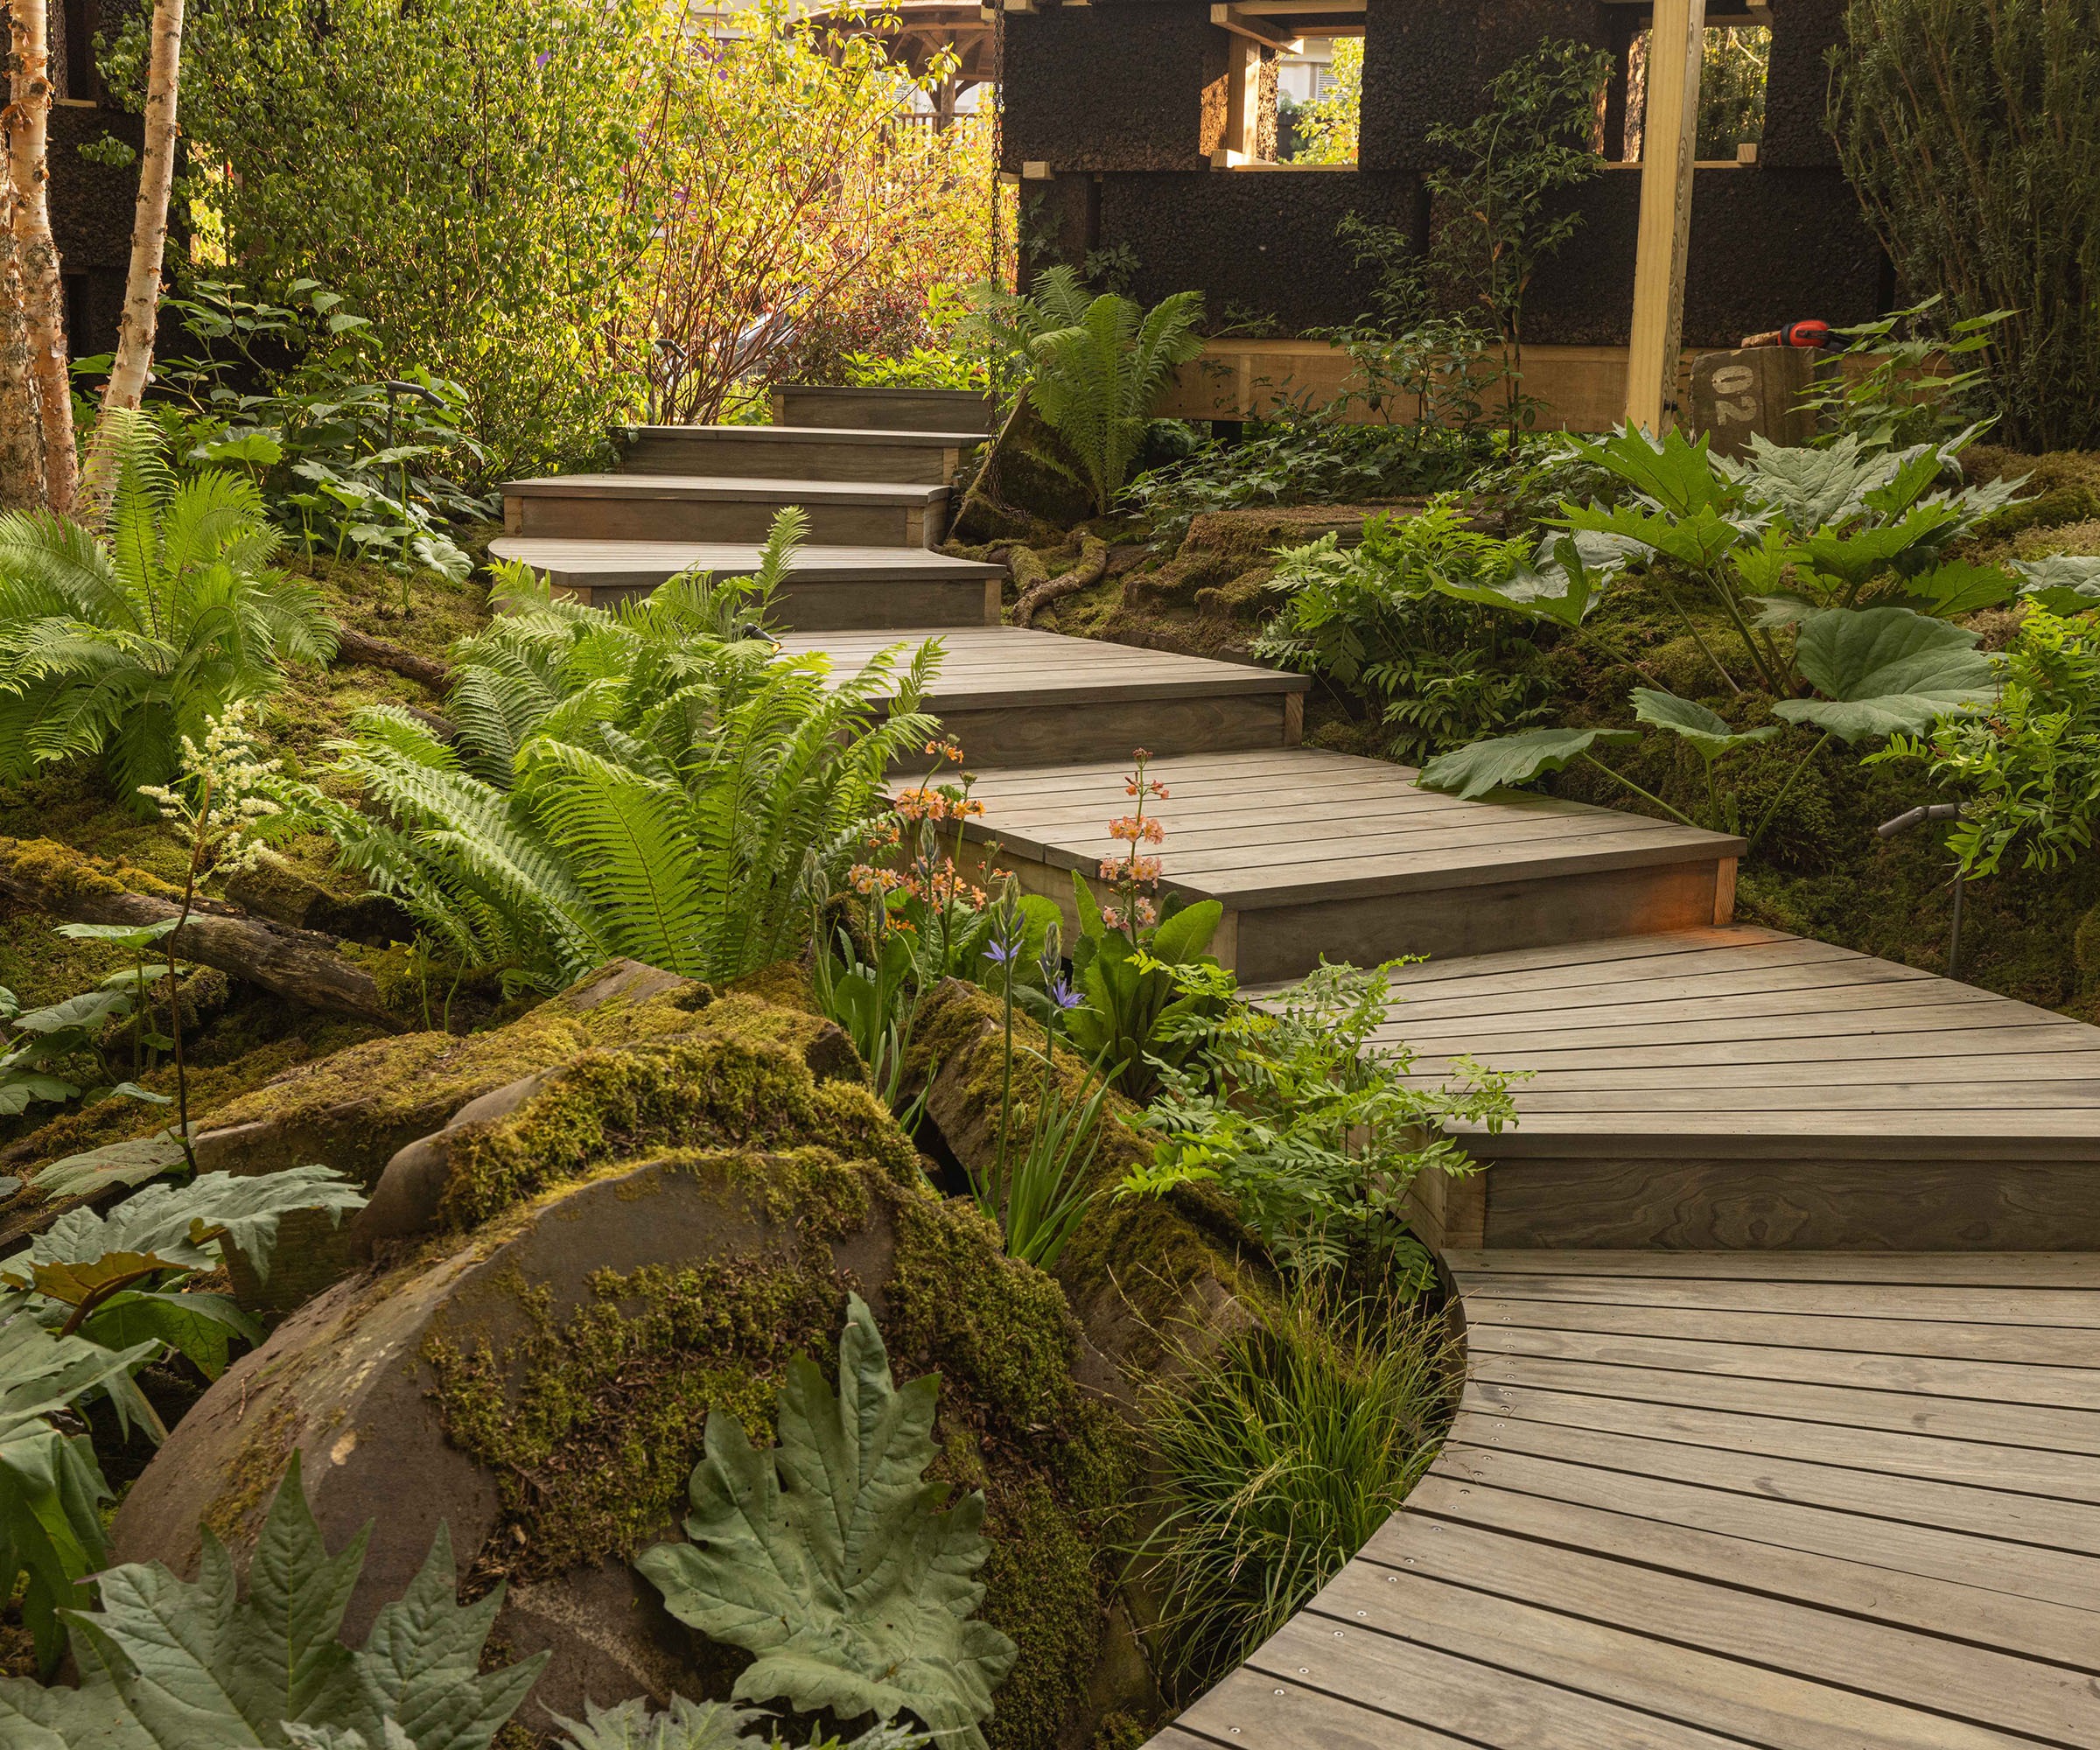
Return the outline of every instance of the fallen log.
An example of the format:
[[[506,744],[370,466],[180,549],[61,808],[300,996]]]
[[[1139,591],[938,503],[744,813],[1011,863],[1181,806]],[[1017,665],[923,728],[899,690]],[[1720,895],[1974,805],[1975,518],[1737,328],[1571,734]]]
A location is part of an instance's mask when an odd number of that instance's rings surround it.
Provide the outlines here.
[[[307,1007],[360,1018],[399,1032],[405,1024],[385,1007],[372,974],[339,953],[337,939],[319,933],[241,914],[215,903],[209,910],[195,907],[186,923],[161,944],[169,956],[219,970]],[[70,848],[47,839],[21,840],[0,836],[0,896],[68,921],[139,926],[179,916],[180,906],[167,898],[132,892],[118,878]]]
[[[1091,535],[1083,536],[1077,564],[1055,578],[1047,578],[1026,589],[1014,609],[1012,623],[1018,626],[1029,626],[1033,614],[1049,603],[1087,589],[1101,580],[1108,568],[1110,549],[1105,542]]]
[[[340,660],[395,672],[441,696],[448,690],[452,675],[451,665],[441,661],[421,656],[400,646],[356,632],[346,626],[338,626],[336,635],[336,657]]]

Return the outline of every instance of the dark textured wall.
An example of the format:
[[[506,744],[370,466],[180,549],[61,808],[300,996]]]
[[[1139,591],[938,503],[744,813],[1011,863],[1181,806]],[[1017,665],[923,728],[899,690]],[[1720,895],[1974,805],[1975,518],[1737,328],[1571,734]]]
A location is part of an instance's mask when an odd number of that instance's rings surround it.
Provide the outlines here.
[[[1119,4],[1048,9],[1036,15],[1007,13],[1004,23],[1004,169],[1017,173],[1025,161],[1045,161],[1056,170],[1193,170],[1204,164],[1223,132],[1227,34],[1209,23],[1208,4],[1185,0],[1119,0]]]
[[[1881,255],[1843,177],[1833,172],[1723,166],[1696,171],[1684,321],[1684,345],[1732,347],[1742,335],[1806,317],[1852,324],[1876,312],[1881,282]],[[1607,171],[1578,192],[1585,224],[1536,277],[1526,302],[1525,339],[1540,343],[1623,345],[1628,338],[1640,182],[1636,171]]]
[[[1350,211],[1405,230],[1413,225],[1417,178],[1411,175],[1281,171],[1237,173],[1206,172],[1180,176],[1110,174],[1101,178],[1100,241],[1103,247],[1127,242],[1139,260],[1130,295],[1149,302],[1191,286],[1203,290],[1212,321],[1222,320],[1229,305],[1275,316],[1284,330],[1348,323],[1368,311],[1374,274],[1351,266],[1351,255],[1335,238],[1339,220]]]
[[[1845,41],[1844,0],[1770,0],[1773,20],[1773,48],[1768,82],[1764,130],[1760,151],[1760,162],[1782,168],[1837,167],[1839,157],[1825,126],[1830,74],[1825,53]]]
[[[1596,0],[1367,0],[1363,98],[1358,160],[1366,169],[1422,169],[1433,163],[1425,136],[1438,123],[1463,124],[1476,113],[1483,87],[1544,38],[1572,38],[1609,47],[1612,9]]]

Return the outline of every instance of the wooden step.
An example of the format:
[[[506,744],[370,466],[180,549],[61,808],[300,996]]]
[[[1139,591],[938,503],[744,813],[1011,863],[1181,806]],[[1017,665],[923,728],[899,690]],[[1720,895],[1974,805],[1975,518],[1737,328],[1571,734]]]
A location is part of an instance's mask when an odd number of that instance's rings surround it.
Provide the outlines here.
[[[1407,1044],[1424,1086],[1440,1082],[1460,1054],[1530,1076],[1513,1089],[1521,1122],[1502,1135],[1465,1138],[1490,1170],[1480,1178],[1423,1184],[1432,1243],[1501,1246],[2039,1250],[2100,1249],[2100,1029],[1918,970],[1779,932],[1739,926],[1662,933],[1427,962],[1397,970],[1382,1045]]]
[[[982,433],[844,430],[776,425],[726,426],[644,426],[613,429],[621,472],[948,485],[967,452],[984,442]]]
[[[808,546],[796,551],[788,579],[775,593],[774,620],[783,627],[806,632],[914,626],[922,628],[999,624],[1004,567],[907,547]],[[557,592],[589,605],[609,607],[645,595],[674,574],[696,569],[722,577],[748,576],[757,570],[762,549],[755,543],[631,542],[504,536],[489,543],[493,557],[522,562],[549,578]]]
[[[505,533],[514,535],[626,541],[763,542],[779,510],[789,506],[802,507],[809,523],[804,539],[812,543],[932,549],[939,544],[944,529],[948,490],[942,486],[908,482],[834,482],[814,480],[598,472],[520,480],[503,485]]]
[[[1227,910],[1216,952],[1248,982],[1300,976],[1326,958],[1370,966],[1400,955],[1452,956],[1712,923],[1731,915],[1740,839],[1556,798],[1509,791],[1474,802],[1418,789],[1410,767],[1300,746],[1289,751],[1194,752],[1154,762],[1153,775],[1170,788],[1168,801],[1147,808],[1163,822],[1165,886],[1192,898],[1217,898]],[[1130,808],[1122,788],[1127,758],[988,774],[976,793],[986,808],[971,835],[999,843],[1001,865],[1013,869],[1028,888],[1070,904],[1070,870],[1091,874],[1116,849],[1106,823]]]
[[[831,655],[836,673],[850,674],[884,648],[937,636],[945,653],[926,706],[939,714],[945,732],[961,744],[971,770],[1036,764],[1051,759],[1111,760],[1141,744],[1168,753],[1201,746],[1281,749],[1299,738],[1306,677],[1253,666],[1154,652],[1011,626],[958,628],[924,628],[852,635],[796,634],[781,640],[788,652],[822,650]]]
[[[997,406],[992,396],[975,391],[890,388],[852,388],[810,385],[783,385],[772,390],[772,416],[774,425],[933,432],[967,431],[987,435],[991,429]]]

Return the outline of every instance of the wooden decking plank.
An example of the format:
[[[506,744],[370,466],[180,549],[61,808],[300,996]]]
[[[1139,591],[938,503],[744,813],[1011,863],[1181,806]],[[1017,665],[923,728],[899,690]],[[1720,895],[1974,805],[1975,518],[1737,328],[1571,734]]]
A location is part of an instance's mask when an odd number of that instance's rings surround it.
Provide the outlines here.
[[[1305,1684],[1302,1678],[1284,1682],[1250,1665],[1232,1674],[1180,1715],[1176,1725],[1194,1735],[1190,1742],[1229,1750],[1248,1750],[1251,1746],[1277,1746],[1277,1750],[1472,1750],[1477,1740],[1456,1738],[1393,1714],[1362,1695],[1339,1696]]]
[[[2091,1028],[2060,1018],[2054,1023],[1890,1028],[1817,1037],[1814,1047],[1817,1060],[1867,1061],[1929,1055],[1940,1048],[1939,1037],[1950,1030],[1962,1032],[1961,1040],[1944,1048],[1973,1056],[2022,1052],[2082,1052],[2092,1048]],[[1522,1049],[1498,1048],[1494,1056],[1495,1066],[1555,1070],[1619,1069],[1631,1062],[1656,1068],[1798,1064],[1803,1047],[1792,1035],[1724,1039],[1680,1045],[1648,1041],[1634,1058],[1625,1052],[1561,1036],[1553,1044]],[[1375,1042],[1388,1046],[1411,1044],[1404,1026],[1388,1026],[1375,1032]],[[1449,1053],[1420,1049],[1416,1055],[1425,1074],[1448,1060]]]
[[[1836,1110],[1800,1113],[1746,1106],[1710,1113],[1708,1124],[1696,1124],[1683,1112],[1658,1110],[1634,1114],[1572,1111],[1553,1115],[1550,1131],[1541,1124],[1505,1132],[1499,1152],[1506,1158],[1549,1152],[1563,1140],[1576,1152],[1583,1138],[1595,1138],[1597,1153],[1636,1143],[1643,1155],[1676,1154],[1698,1158],[1715,1153],[1718,1138],[1814,1143],[1816,1155],[1847,1145],[1861,1158],[1888,1158],[1893,1149],[1918,1149],[1922,1158],[1930,1155],[1977,1156],[1976,1138],[1995,1137],[2006,1144],[2007,1160],[2039,1158],[2090,1160],[2090,1144],[2100,1128],[2100,1119],[2090,1108],[2033,1108],[2015,1104],[1981,1109],[1953,1108],[1917,1116],[1914,1122],[1900,1124],[1891,1114]],[[2057,1145],[2087,1144],[2085,1150]],[[1467,1135],[1483,1133],[1468,1124]],[[1878,1138],[1888,1146],[1872,1146]]]
[[[1886,962],[1855,963],[1834,959],[1812,959],[1785,965],[1772,965],[1683,977],[1656,977],[1631,983],[1602,983],[1554,990],[1430,998],[1398,1006],[1392,1012],[1396,1025],[1416,1029],[1460,1023],[1481,1026],[1501,1024],[1523,1025],[1544,1007],[1574,1023],[1579,1017],[1600,1012],[1633,1019],[1648,1012],[1650,1004],[1690,1001],[1710,1004],[1734,997],[1787,991],[1817,992],[1843,1005],[1848,993],[1892,984],[1934,983],[1933,975]]]
[[[1693,1004],[1675,1022],[1664,1018],[1620,1026],[1592,1019],[1566,1029],[1551,1026],[1550,1013],[1522,1032],[1464,1027],[1390,1030],[1393,1043],[1410,1043],[1424,1054],[1488,1056],[1500,1046],[1508,1051],[1544,1051],[1558,1047],[1593,1049],[1610,1045],[1626,1050],[1656,1045],[1785,1040],[1803,1055],[1821,1049],[1821,1040],[1874,1034],[1935,1033],[1983,1026],[2061,1027],[2063,1019],[2038,1011],[2031,1022],[1983,999],[1904,986],[1892,988],[1884,1002],[1855,1004],[1839,1014],[1767,1003],[1761,1011],[1719,1018],[1700,1015]],[[1381,1028],[1373,1038],[1382,1044],[1388,1031]]]
[[[1771,1380],[1836,1384],[1862,1391],[1885,1390],[1980,1402],[2100,1411],[2100,1368],[2044,1367],[1816,1350],[1680,1338],[1477,1325],[1468,1328],[1468,1349],[1474,1354],[1521,1354]]]
[[[1872,962],[1831,945],[1804,938],[1721,947],[1684,946],[1675,952],[1621,956],[1572,964],[1545,966],[1488,979],[1463,974],[1461,962],[1426,962],[1407,967],[1391,979],[1389,1013],[1398,1018],[1428,1005],[1461,1002],[1483,1002],[1514,1008],[1530,998],[1559,1001],[1569,992],[1585,995],[1618,990],[1643,990],[1654,983],[1736,976],[1777,969],[1895,963]],[[1904,967],[1919,976],[1931,976]]]
[[[1450,1463],[1420,1485],[1407,1508],[1461,1517],[1506,1511],[1488,1497],[1506,1492],[1747,1541],[1776,1551],[1805,1553],[1874,1569],[1886,1569],[1956,1587],[1968,1601],[1953,1600],[1955,1633],[1970,1610],[1991,1612],[1992,1633],[1970,1637],[2075,1665],[2100,1656],[2100,1558],[1986,1535],[1968,1523],[1949,1526],[1872,1512],[1796,1502],[1757,1486],[1757,1472],[1725,1469],[1719,1478],[1687,1477],[1683,1450],[1669,1447],[1662,1460],[1672,1474],[1655,1475],[1647,1467],[1656,1456],[1656,1444],[1595,1435],[1544,1452],[1551,1438],[1535,1425],[1521,1424],[1511,1442],[1488,1446],[1454,1438]],[[2027,1643],[2029,1606],[2044,1607],[2043,1634],[2068,1637],[2051,1653]],[[1871,1600],[1858,1613],[1878,1614]],[[1942,1490],[1956,1506],[1960,1495]]]
[[[1798,1080],[1782,1096],[1792,1115],[1802,1116],[1832,1111],[1907,1113],[1946,1110],[1994,1112],[2008,1110],[2060,1109],[2092,1113],[2100,1130],[2100,1066],[2093,1066],[2085,1076],[2030,1082],[1996,1077],[1964,1081],[1894,1081],[1879,1083],[1827,1083]],[[1704,1111],[1723,1123],[1740,1111],[1768,1116],[1774,1096],[1770,1085],[1740,1086],[1718,1082],[1713,1087],[1641,1088],[1620,1089],[1578,1089],[1528,1085],[1520,1089],[1520,1109],[1528,1119],[1575,1114],[1630,1114],[1670,1115]],[[1813,1074],[1813,1066],[1803,1064],[1802,1076]],[[1923,1074],[1929,1066],[1919,1063],[1914,1072]]]
[[[1544,1329],[1602,1334],[1625,1334],[1890,1358],[1928,1358],[2093,1369],[2100,1361],[2100,1343],[2082,1330],[2031,1326],[1979,1325],[1952,1319],[1862,1318],[1801,1311],[1767,1312],[1683,1306],[1616,1305],[1503,1298],[1474,1289],[1465,1294],[1469,1329]],[[2092,1371],[2096,1407],[2100,1407],[2100,1371]]]
[[[1729,1741],[1675,1721],[1643,1713],[1424,1642],[1377,1634],[1357,1637],[1344,1662],[1333,1658],[1334,1630],[1302,1617],[1264,1644],[1242,1673],[1228,1681],[1227,1706],[1213,1712],[1205,1698],[1182,1717],[1200,1718],[1205,1735],[1224,1744],[1303,1744],[1314,1750],[1356,1740],[1327,1739],[1324,1728],[1350,1729],[1347,1718],[1334,1712],[1330,1684],[1346,1680],[1351,1699],[1376,1712],[1371,1718],[1397,1735],[1368,1740],[1375,1746],[1409,1742],[1401,1732],[1441,1729],[1467,1746],[1493,1745],[1499,1750],[1723,1750]],[[1243,1680],[1257,1684],[1265,1711],[1250,1718],[1237,1739],[1228,1735],[1242,1708],[1256,1702]],[[1298,1725],[1297,1709],[1315,1698],[1329,1704]]]
[[[2100,1514],[2073,1512],[2062,1527],[2074,1542],[2055,1542],[2048,1513],[2037,1513],[2037,1497],[2054,1510],[2068,1502],[2100,1509],[2100,1467],[2091,1464],[2091,1437],[2050,1436],[2032,1421],[2016,1430],[1994,1410],[1986,1423],[1969,1404],[1944,1405],[1921,1432],[1898,1427],[1901,1408],[1885,1404],[1880,1416],[1843,1400],[1861,1395],[1830,1387],[1726,1395],[1726,1408],[1709,1408],[1687,1389],[1639,1386],[1625,1380],[1589,1380],[1622,1390],[1584,1390],[1584,1377],[1480,1367],[1465,1401],[1498,1423],[1538,1422],[1555,1432],[1528,1437],[1527,1452],[1605,1462],[1591,1456],[1605,1443],[1658,1440],[1683,1452],[1635,1453],[1623,1460],[1629,1468],[1714,1464],[1713,1453],[1732,1453],[1761,1488],[1774,1464],[1805,1464],[1846,1474],[1846,1487],[1869,1489],[1867,1495],[1848,1495],[1848,1510],[1882,1510],[1864,1505],[1894,1478],[1928,1486],[1914,1501],[1930,1506],[1930,1489],[1954,1488],[1973,1493],[1946,1508],[1955,1520],[1928,1513],[1919,1522],[2100,1555]],[[1973,1516],[1995,1515],[1992,1530]],[[1652,1474],[1683,1474],[1677,1468],[1656,1468]],[[1695,1467],[1694,1479],[1718,1479]],[[1887,1516],[1916,1516],[1914,1508]]]
[[[1562,1253],[1551,1271],[1525,1272],[1514,1268],[1465,1272],[1463,1293],[1500,1301],[1531,1300],[1559,1306],[1582,1303],[1783,1314],[1840,1315],[1864,1320],[1939,1319],[1994,1326],[2042,1326],[2058,1330],[2100,1330],[2100,1287],[2082,1290],[2038,1286],[1921,1286],[1909,1283],[1884,1284],[1866,1294],[1854,1283],[1704,1278],[1696,1279],[1642,1276],[1611,1270],[1586,1273],[1581,1256]]]
[[[1553,820],[1546,831],[1537,818],[1501,819],[1456,813],[1424,816],[1373,811],[1354,817],[1325,815],[1316,822],[1275,819],[1259,826],[1214,830],[1161,816],[1166,836],[1162,852],[1177,870],[1189,867],[1193,859],[1213,859],[1231,852],[1272,862],[1279,853],[1293,856],[1333,845],[1335,856],[1361,855],[1368,842],[1383,841],[1404,854],[1431,844],[1438,848],[1519,846],[1546,837],[1572,840],[1626,830],[1624,822],[1607,816]],[[1103,850],[1110,848],[1105,821],[1096,812]]]
[[[1675,1572],[1690,1534],[1628,1521],[1622,1550],[1609,1557],[1568,1544],[1575,1534],[1564,1522],[1562,1541],[1447,1520],[1438,1526],[1404,1510],[1374,1535],[1356,1565],[1376,1564],[1569,1613],[1679,1647],[1690,1647],[1865,1692],[1900,1706],[1927,1707],[1983,1726],[2068,1745],[2100,1746],[2100,1707],[2095,1707],[2090,1670],[2065,1669],[1933,1634],[1921,1635],[1835,1606],[1762,1592],[1755,1545],[1734,1547],[1709,1578]],[[1885,1573],[1885,1600],[1921,1583]],[[1795,1569],[1806,1579],[1811,1564],[1802,1561]],[[1853,1577],[1853,1605],[1864,1589]]]
[[[1535,970],[1559,970],[1593,967],[1600,970],[1619,964],[1634,966],[1662,957],[1695,953],[1754,951],[1764,946],[1793,944],[1810,940],[1749,925],[1730,925],[1616,938],[1595,939],[1452,958],[1432,959],[1397,969],[1388,976],[1396,1004],[1402,1004],[1416,984],[1488,983]]]
[[[1526,1108],[1545,1093],[1704,1088],[1718,1090],[1746,1088],[1789,1088],[1797,1084],[1804,1066],[1794,1060],[1746,1064],[1693,1064],[1670,1066],[1560,1068],[1544,1057],[1534,1060],[1497,1054],[1494,1068],[1530,1072],[1518,1091]],[[1837,1084],[1871,1086],[1906,1082],[1929,1077],[1936,1068],[1952,1080],[1964,1082],[1992,1080],[2029,1072],[2045,1080],[2082,1080],[2100,1075],[2100,1046],[2082,1051],[2026,1052],[2010,1030],[1997,1054],[1940,1055],[1925,1054],[1819,1060],[1812,1067],[1819,1084],[1826,1088]],[[1423,1058],[1401,1081],[1429,1087],[1449,1078],[1448,1060]]]
[[[1663,1278],[1686,1281],[1786,1281],[1932,1285],[2077,1288],[2100,1288],[2100,1253],[2043,1253],[1969,1256],[1936,1253],[1801,1252],[1690,1252],[1600,1250],[1577,1253],[1515,1250],[1453,1250],[1445,1255],[1462,1286],[1473,1274],[1504,1272]]]
[[[1584,1614],[1551,1609],[1421,1574],[1416,1567],[1390,1572],[1360,1560],[1351,1564],[1317,1597],[1311,1612],[1350,1636],[1370,1629],[1419,1642],[1666,1718],[1781,1750],[1857,1750],[1864,1744],[1933,1750],[2032,1750],[2033,1740],[1914,1709],[1754,1662],[1619,1628]],[[1615,1584],[1625,1588],[1648,1584],[1643,1571],[1624,1567]],[[1329,1657],[1334,1667],[1354,1654],[1346,1637]]]
[[[904,482],[836,482],[807,479],[646,473],[584,473],[504,481],[500,489],[505,497],[730,501],[760,500],[766,501],[882,505],[928,505],[944,501],[950,489],[945,485]]]
[[[1785,1022],[1805,1032],[1850,1031],[1852,1018],[1873,1011],[1957,1008],[2004,1025],[2021,1008],[1990,993],[1932,978],[1875,984],[1848,984],[1830,989],[1739,992],[1704,998],[1662,998],[1651,1002],[1630,1001],[1600,1016],[1589,1010],[1556,1005],[1531,1013],[1519,1024],[1494,1017],[1407,1015],[1405,1031],[1417,1040],[1433,1040],[1460,1033],[1473,1037],[1508,1029],[1524,1038],[1578,1031],[1614,1040],[1655,1028],[1708,1020],[1725,1022],[1748,1019]],[[2033,1009],[2038,1024],[2055,1023],[2063,1018]],[[1804,1041],[1804,1056],[1812,1054],[1813,1046]]]

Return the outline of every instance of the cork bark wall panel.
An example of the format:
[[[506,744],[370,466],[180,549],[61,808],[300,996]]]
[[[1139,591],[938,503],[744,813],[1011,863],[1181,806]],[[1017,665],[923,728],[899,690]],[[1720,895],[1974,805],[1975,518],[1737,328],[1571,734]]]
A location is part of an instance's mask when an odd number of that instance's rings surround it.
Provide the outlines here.
[[[1351,254],[1336,238],[1336,228],[1348,212],[1406,230],[1412,226],[1418,179],[1412,174],[1283,171],[1255,172],[1207,172],[1184,176],[1106,175],[1101,183],[1100,234],[1102,247],[1127,243],[1139,261],[1130,295],[1148,302],[1193,286],[1204,290],[1212,321],[1221,320],[1231,306],[1274,317],[1285,331],[1351,321],[1368,312],[1374,276],[1352,265]]]
[[[1732,346],[1745,334],[1807,316],[1850,324],[1874,315],[1881,284],[1880,253],[1844,180],[1835,172],[1758,168],[1702,169],[1695,174],[1684,335],[1688,346]],[[1628,339],[1640,178],[1633,172],[1606,172],[1578,192],[1585,225],[1535,279],[1526,307],[1525,339],[1540,343],[1623,345]]]
[[[1837,167],[1840,160],[1825,123],[1830,78],[1827,53],[1845,41],[1844,0],[1771,0],[1773,44],[1766,96],[1765,123],[1760,151],[1760,163],[1783,168]]]
[[[1186,0],[1116,0],[1116,4],[1048,9],[1038,14],[1009,13],[1005,20],[1004,169],[1015,173],[1026,161],[1047,162],[1054,170],[1186,171],[1200,166],[1223,134],[1227,33],[1210,24],[1208,5]]]

